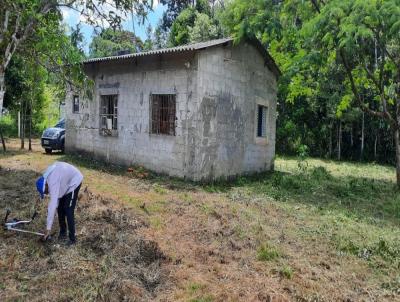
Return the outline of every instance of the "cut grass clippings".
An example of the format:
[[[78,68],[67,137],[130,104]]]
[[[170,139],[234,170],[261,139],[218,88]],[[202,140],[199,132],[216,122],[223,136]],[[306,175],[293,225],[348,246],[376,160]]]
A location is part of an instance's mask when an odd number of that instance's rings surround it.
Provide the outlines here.
[[[49,156],[37,151],[29,153],[10,148],[12,151],[0,156],[0,166],[6,170],[40,171],[55,160],[67,161],[77,166],[85,174],[85,183],[96,193],[131,207],[146,225],[139,230],[159,245],[161,250],[171,259],[170,276],[174,283],[168,291],[157,291],[157,295],[148,298],[149,291],[144,290],[144,297],[153,301],[316,301],[400,301],[400,276],[399,272],[400,246],[400,197],[395,185],[395,168],[371,164],[335,162],[309,158],[300,170],[297,158],[277,158],[275,162],[276,171],[253,176],[239,177],[235,181],[198,184],[155,174],[134,166],[130,172],[124,167],[106,164],[80,156],[56,154]],[[117,261],[111,257],[104,257],[102,261],[91,266],[84,265],[87,282],[74,281],[75,288],[64,292],[63,297],[71,298],[75,294],[87,300],[93,299],[99,291],[120,287],[127,292],[138,290],[127,283],[115,283],[112,279],[105,288],[99,282],[103,276],[113,276]],[[31,293],[37,285],[21,273],[7,281],[18,286],[12,287],[4,282],[0,282],[0,294],[12,290],[17,296]],[[8,255],[5,268],[19,266],[24,256],[33,261],[47,257],[49,252],[30,243],[22,254]],[[90,241],[82,257],[96,257],[95,249],[104,250],[111,243],[106,240],[112,233],[105,233],[106,237]],[[34,189],[29,175],[18,187],[29,192]],[[50,291],[55,290],[49,280],[56,277],[50,271],[47,277]],[[48,268],[55,265],[52,258],[40,264]],[[7,197],[18,202],[19,194],[7,193]],[[119,226],[118,217],[113,217],[111,229]],[[90,275],[96,265],[101,268],[96,277]],[[121,272],[127,275],[130,266],[129,260]],[[130,255],[127,249],[119,256]],[[101,224],[95,234],[100,235]],[[122,231],[121,238],[129,235]]]

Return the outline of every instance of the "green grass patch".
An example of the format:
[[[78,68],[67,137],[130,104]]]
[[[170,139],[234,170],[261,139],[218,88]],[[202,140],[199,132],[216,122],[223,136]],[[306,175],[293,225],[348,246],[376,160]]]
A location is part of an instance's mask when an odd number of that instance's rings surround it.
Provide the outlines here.
[[[288,279],[292,279],[293,275],[293,270],[290,266],[286,266],[286,265],[284,266],[280,269],[279,274],[284,278]]]
[[[188,301],[193,302],[212,302],[213,300],[214,299],[210,296],[206,296],[204,297],[194,298]]]
[[[281,257],[281,255],[279,251],[275,248],[268,244],[264,244],[260,246],[257,251],[257,259],[260,261],[271,261]]]
[[[190,283],[188,287],[188,292],[189,290],[190,294],[195,294],[200,290],[204,289],[206,287],[202,284],[196,283]]]

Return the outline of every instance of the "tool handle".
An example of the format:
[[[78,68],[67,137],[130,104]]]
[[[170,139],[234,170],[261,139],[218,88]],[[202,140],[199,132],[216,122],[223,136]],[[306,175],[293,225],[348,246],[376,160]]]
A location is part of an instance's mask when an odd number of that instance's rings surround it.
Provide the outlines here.
[[[6,211],[6,215],[5,218],[4,223],[6,223],[8,219],[8,215],[9,216],[11,212],[8,208]]]
[[[38,215],[37,211],[35,211],[32,216],[31,220],[32,222],[37,215]]]

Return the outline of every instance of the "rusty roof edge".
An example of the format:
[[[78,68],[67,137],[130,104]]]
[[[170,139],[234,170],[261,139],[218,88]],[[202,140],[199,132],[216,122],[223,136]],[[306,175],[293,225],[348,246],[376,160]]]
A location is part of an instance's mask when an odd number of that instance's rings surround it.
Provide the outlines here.
[[[209,41],[190,44],[169,48],[165,48],[161,49],[148,51],[116,56],[103,57],[97,58],[93,58],[85,60],[81,63],[85,64],[101,62],[107,61],[127,59],[138,57],[148,56],[153,55],[164,54],[177,52],[190,51],[198,50],[219,45],[232,41],[234,40],[230,38],[221,38],[223,39],[211,40]]]
[[[225,44],[225,43],[235,41],[231,38],[220,38],[222,39],[211,40],[209,41],[190,44],[169,48],[154,50],[149,51],[123,55],[117,56],[113,56],[97,58],[94,58],[83,61],[83,64],[95,63],[108,61],[128,59],[147,56],[165,54],[188,51],[194,51]],[[243,40],[247,41],[255,47],[264,57],[266,66],[271,70],[278,80],[282,74],[279,68],[274,60],[267,50],[256,37],[252,37],[247,37]]]

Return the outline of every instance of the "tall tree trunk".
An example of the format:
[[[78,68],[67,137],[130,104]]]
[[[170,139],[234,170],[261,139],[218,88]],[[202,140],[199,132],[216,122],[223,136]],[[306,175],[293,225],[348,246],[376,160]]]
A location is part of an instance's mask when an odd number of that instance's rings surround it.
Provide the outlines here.
[[[377,158],[377,152],[378,136],[378,130],[375,134],[374,149],[374,159],[376,162]]]
[[[350,132],[350,140],[351,146],[352,148],[354,144],[353,139],[353,125],[351,125]]]
[[[24,149],[25,137],[25,126],[26,112],[25,108],[24,103],[25,102],[21,101],[21,136],[20,138],[21,144],[20,148],[23,149]]]
[[[3,148],[3,152],[6,152],[6,146],[5,141],[3,136],[1,126],[0,129],[0,137]]]
[[[31,132],[32,132],[32,111],[33,113],[32,106],[33,103],[32,98],[33,98],[31,95],[29,102],[29,130],[28,139],[29,145],[28,150],[31,151],[32,151]]]
[[[27,150],[32,151],[31,133],[32,131],[32,114],[30,114],[29,117],[29,138],[28,136],[29,144],[29,149]]]
[[[400,188],[400,133],[399,129],[396,129],[394,134],[395,140],[396,158],[396,171],[397,187]]]
[[[0,64],[0,117],[2,114],[3,103],[5,92],[5,88],[6,90],[5,83],[5,72],[2,66]]]
[[[333,128],[333,123],[331,123],[330,126],[330,130],[329,145],[329,157],[331,160],[332,156],[333,142],[333,136],[332,132]]]
[[[5,73],[2,67],[0,65],[0,120],[2,116],[3,103],[5,92]],[[0,128],[0,135],[1,141],[3,148],[4,153],[6,150],[6,146],[2,131],[1,126]]]
[[[337,151],[337,158],[340,162],[341,158],[341,149],[342,133],[342,124],[340,120],[339,119],[338,132],[338,137],[337,148],[338,146]]]
[[[361,143],[360,158],[360,162],[363,158],[364,150],[365,132],[365,114],[366,113],[362,112],[362,120],[361,137]]]

